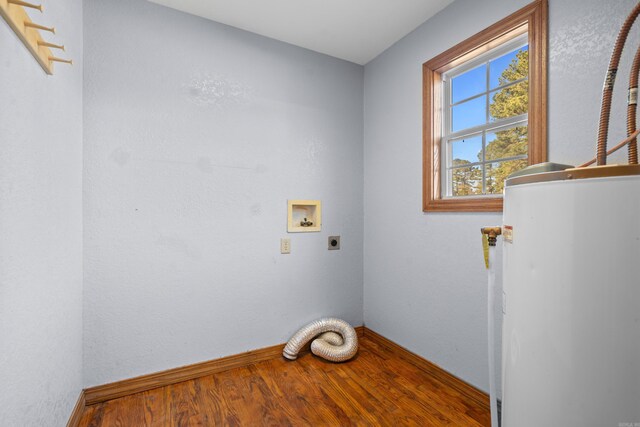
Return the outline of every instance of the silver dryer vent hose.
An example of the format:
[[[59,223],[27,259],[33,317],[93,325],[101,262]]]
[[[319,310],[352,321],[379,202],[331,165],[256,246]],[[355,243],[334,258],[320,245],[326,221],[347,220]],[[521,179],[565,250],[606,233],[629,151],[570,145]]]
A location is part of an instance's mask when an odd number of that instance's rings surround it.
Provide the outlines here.
[[[334,318],[322,318],[312,322],[298,330],[288,342],[283,351],[283,356],[290,360],[295,360],[299,352],[310,340],[314,339],[311,344],[311,349],[312,353],[327,360],[335,362],[341,362],[351,359],[356,353],[358,349],[358,341],[355,329],[348,323],[340,319]]]

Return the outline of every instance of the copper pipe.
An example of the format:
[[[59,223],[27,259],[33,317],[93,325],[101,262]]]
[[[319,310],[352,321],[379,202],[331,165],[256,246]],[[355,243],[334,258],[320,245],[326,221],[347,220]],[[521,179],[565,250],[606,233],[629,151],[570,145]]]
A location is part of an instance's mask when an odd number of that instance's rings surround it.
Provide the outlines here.
[[[627,136],[631,135],[636,129],[637,104],[638,92],[638,82],[640,70],[640,47],[639,45],[633,60],[629,80],[628,102],[627,111]],[[637,138],[635,138],[629,142],[628,149],[628,164],[638,164],[638,159]]]
[[[638,2],[623,24],[618,35],[610,61],[604,84],[603,90],[601,110],[598,134],[597,151],[596,153],[597,165],[605,165],[607,158],[607,140],[610,114],[614,83],[623,49],[630,30],[633,24],[640,13],[640,2]]]
[[[607,156],[612,154],[630,142],[630,141],[635,139],[640,133],[640,129],[635,131],[625,139],[622,141],[617,145],[610,149],[606,154]],[[594,158],[587,162],[577,167],[577,168],[581,168],[586,167],[594,163],[598,160],[594,157]]]

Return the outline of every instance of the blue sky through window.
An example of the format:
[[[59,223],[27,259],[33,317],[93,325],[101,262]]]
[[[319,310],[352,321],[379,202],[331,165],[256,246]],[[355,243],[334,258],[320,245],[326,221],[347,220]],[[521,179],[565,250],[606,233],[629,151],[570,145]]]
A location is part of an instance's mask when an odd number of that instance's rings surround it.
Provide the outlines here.
[[[521,50],[528,51],[528,44],[489,62],[472,69],[452,78],[451,83],[451,103],[455,103],[487,91],[487,84],[486,79],[487,65],[489,68],[489,81],[490,89],[495,89],[499,84],[499,79],[502,74],[516,58],[516,54]],[[487,94],[451,107],[451,132],[455,132],[487,123],[486,106]],[[492,96],[497,92],[495,91],[488,95]]]
[[[486,95],[484,95],[458,105],[452,107],[452,127],[451,131],[455,132],[475,126],[481,125],[486,123]]]
[[[482,146],[482,134],[477,134],[466,138],[451,141],[452,147],[452,160],[456,159],[465,160],[471,163],[480,162],[479,155],[481,156]]]
[[[468,71],[452,79],[452,103],[456,103],[473,96],[486,91],[486,64],[483,65]]]

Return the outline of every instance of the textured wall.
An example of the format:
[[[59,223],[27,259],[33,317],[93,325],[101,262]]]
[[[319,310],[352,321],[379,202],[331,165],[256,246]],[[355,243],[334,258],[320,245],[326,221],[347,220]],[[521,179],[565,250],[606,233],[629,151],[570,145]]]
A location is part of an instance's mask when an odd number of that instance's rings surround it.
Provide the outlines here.
[[[56,25],[58,36],[47,36],[50,40],[64,43],[67,48],[66,56],[73,58],[74,66],[58,65],[53,76],[47,76],[5,22],[0,18],[0,184],[0,425],[9,427],[65,425],[82,387],[82,82],[82,2],[78,0],[44,1],[46,13],[32,15],[39,23]]]
[[[486,311],[486,275],[482,259],[479,230],[482,225],[501,224],[500,214],[425,214],[421,212],[422,136],[422,63],[528,3],[524,0],[509,2],[494,0],[458,0],[365,66],[365,274],[364,305],[366,325],[483,389],[488,389]],[[551,161],[578,164],[594,156],[600,93],[613,42],[620,25],[635,3],[631,0],[600,1],[549,0],[549,152]],[[612,140],[621,140],[624,132],[625,93],[630,59],[637,46],[638,31],[634,30],[619,77],[612,123]]]
[[[340,316],[353,324],[362,324],[363,142],[362,126],[363,67],[358,66],[143,1],[91,1],[85,3],[85,246],[85,385],[94,385],[284,342],[296,329],[312,319],[326,315]],[[286,199],[322,199],[323,225],[321,233],[286,234]],[[327,235],[342,235],[342,250],[327,251]],[[279,254],[280,237],[292,238],[292,254]]]

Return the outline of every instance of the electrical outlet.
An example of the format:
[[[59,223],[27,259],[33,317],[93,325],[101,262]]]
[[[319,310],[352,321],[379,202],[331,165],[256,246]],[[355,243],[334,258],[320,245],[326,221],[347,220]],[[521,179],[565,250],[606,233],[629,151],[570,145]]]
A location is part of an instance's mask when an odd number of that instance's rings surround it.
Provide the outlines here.
[[[290,254],[291,250],[291,242],[290,238],[282,238],[280,244],[281,254]]]
[[[340,236],[329,236],[328,241],[328,249],[331,250],[339,250],[340,248]]]

